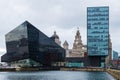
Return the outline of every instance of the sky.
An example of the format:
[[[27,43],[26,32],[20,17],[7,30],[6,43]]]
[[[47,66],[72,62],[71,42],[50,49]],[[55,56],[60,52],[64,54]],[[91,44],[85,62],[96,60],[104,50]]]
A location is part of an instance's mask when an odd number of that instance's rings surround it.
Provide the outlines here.
[[[27,20],[28,21],[49,37],[51,37],[53,34],[55,30],[59,36],[62,43],[63,44],[66,39],[69,44],[69,48],[73,48],[72,47],[74,41],[77,28],[78,26],[79,28],[82,39],[83,44],[86,44],[86,35],[87,24],[86,26],[87,20],[86,21],[87,15],[87,7],[105,6],[109,6],[110,12],[110,16],[109,20],[110,20],[109,24],[111,40],[112,42],[113,50],[120,52],[120,17],[119,19],[120,13],[120,0],[79,0],[0,0],[0,55],[2,55],[7,52],[6,51],[5,38],[5,34],[6,34],[13,29],[18,26],[22,23]]]

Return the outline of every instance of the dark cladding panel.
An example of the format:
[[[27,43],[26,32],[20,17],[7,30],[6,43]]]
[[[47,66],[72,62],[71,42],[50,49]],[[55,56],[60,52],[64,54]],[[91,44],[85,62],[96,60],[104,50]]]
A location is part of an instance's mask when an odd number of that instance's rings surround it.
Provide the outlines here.
[[[27,27],[25,22],[24,24],[22,24],[8,33],[8,34],[5,35],[6,39],[6,42],[15,41],[17,41],[23,38],[23,37],[26,38],[27,38]]]
[[[50,66],[52,62],[56,62],[57,60],[57,62],[64,61],[65,57],[65,50],[57,44],[47,36],[36,28],[31,24],[28,24],[28,40],[29,44],[28,42],[29,48],[29,54],[31,55],[29,55],[31,59],[32,59],[43,64],[44,65]]]
[[[39,52],[39,30],[32,25],[33,24],[28,23],[27,25],[28,31],[28,40],[29,54],[32,55],[40,53]]]
[[[18,60],[26,58],[28,58],[28,43],[27,39],[28,41],[27,36],[27,28],[26,23],[24,23],[22,24],[16,28],[12,30],[12,31],[5,35],[6,43],[7,53],[6,54],[2,56],[2,61],[10,61],[8,62]]]
[[[65,50],[56,43],[51,39],[48,37],[43,33],[33,26],[33,25],[26,21],[27,22],[25,22],[21,25],[10,32],[6,35],[6,40],[7,52],[6,54],[2,56],[2,61],[6,62],[10,62],[24,59],[28,59],[28,58],[40,63],[44,65],[45,66],[52,66],[50,65],[54,62],[63,62],[65,59]],[[14,39],[11,39],[12,38]]]

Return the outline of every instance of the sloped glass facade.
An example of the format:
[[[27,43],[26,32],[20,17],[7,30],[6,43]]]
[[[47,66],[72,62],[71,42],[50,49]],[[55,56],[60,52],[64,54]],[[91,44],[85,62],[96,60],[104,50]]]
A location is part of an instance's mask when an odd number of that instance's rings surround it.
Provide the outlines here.
[[[7,34],[5,36],[6,41],[6,45],[7,53],[6,54],[2,56],[1,61],[8,62],[17,61],[17,60],[29,58],[28,43],[27,27],[27,24],[25,23],[23,24],[22,24]]]
[[[87,48],[88,56],[107,56],[108,54],[109,37],[109,7],[88,7],[87,10]]]
[[[1,61],[4,62],[13,63],[23,61],[24,63],[24,60],[30,60],[35,62],[36,63],[38,63],[43,66],[51,66],[56,63],[60,62],[64,62],[65,58],[65,50],[61,47],[58,45],[52,40],[43,33],[36,28],[31,24],[29,22],[25,21],[25,22],[7,34],[6,33],[5,39],[6,37],[6,43],[7,53],[5,54],[1,57]],[[32,65],[34,66],[36,64]]]

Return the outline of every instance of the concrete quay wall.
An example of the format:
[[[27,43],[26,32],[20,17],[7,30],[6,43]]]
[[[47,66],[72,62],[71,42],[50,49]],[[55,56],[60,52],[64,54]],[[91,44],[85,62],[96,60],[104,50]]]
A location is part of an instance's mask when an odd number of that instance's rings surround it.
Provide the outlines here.
[[[120,80],[120,70],[108,69],[105,71],[107,72],[113,76],[115,78],[117,79],[115,80]]]
[[[67,71],[95,71],[104,72],[106,70],[103,68],[60,68],[60,70]]]
[[[102,72],[106,70],[103,68],[52,68],[46,67],[48,68],[4,68],[0,69],[0,71],[35,71],[48,70],[55,70],[68,71],[96,71],[100,72],[98,71]]]

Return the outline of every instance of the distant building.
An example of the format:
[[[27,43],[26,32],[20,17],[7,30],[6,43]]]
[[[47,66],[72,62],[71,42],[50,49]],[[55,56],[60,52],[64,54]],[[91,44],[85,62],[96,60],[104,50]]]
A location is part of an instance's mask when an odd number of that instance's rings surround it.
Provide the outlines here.
[[[118,69],[120,69],[120,57],[119,55],[118,62]]]
[[[81,38],[81,36],[79,30],[79,28],[76,33],[74,43],[73,44],[73,48],[71,49],[69,49],[69,45],[67,41],[66,40],[63,44],[63,47],[66,51],[66,55],[67,53],[66,57],[84,57],[84,53],[86,52],[86,45],[83,45]]]
[[[1,59],[2,62],[7,62],[10,66],[19,67],[36,67],[40,66],[43,67],[48,66],[46,67],[57,66],[64,66],[64,64],[63,64],[65,60],[65,50],[57,44],[43,33],[40,31],[27,21],[26,21],[11,31],[7,34],[5,36],[6,41],[6,45],[7,53],[2,56]]]
[[[86,45],[83,45],[81,38],[81,36],[79,30],[79,28],[76,33],[75,38],[73,45],[73,48],[71,49],[69,49],[69,45],[67,41],[66,40],[63,44],[63,47],[66,51],[66,65],[64,66],[69,67],[84,67],[85,63],[84,65],[84,59],[86,51]]]
[[[111,68],[116,69],[118,68],[118,60],[111,60]]]
[[[109,67],[116,69],[120,69],[120,57],[118,57],[118,59],[111,60],[111,66]]]
[[[110,34],[109,37],[109,51],[107,52],[109,52],[107,57],[106,58],[106,68],[109,68],[111,66],[112,54],[112,43],[110,38]]]
[[[63,44],[63,47],[66,51],[66,57],[69,57],[69,53],[70,53],[69,49],[69,45],[67,41],[66,40]]]
[[[56,31],[54,31],[54,35],[53,33],[52,37],[49,37],[57,43],[57,44],[61,46],[61,42],[58,35],[57,36]]]
[[[113,50],[113,60],[118,60],[118,52]]]
[[[84,53],[83,48],[84,47],[82,42],[81,37],[79,30],[77,30],[75,37],[74,44],[73,42],[72,54],[71,52],[70,57],[84,57]]]
[[[65,67],[78,67],[76,68],[81,67],[85,67],[85,63],[84,65],[85,61],[84,57],[78,58],[80,57],[68,57],[67,56],[66,61]]]
[[[108,53],[109,49],[109,7],[103,6],[105,7],[88,7],[87,10],[87,53],[89,57],[89,61],[90,61],[88,66],[99,67],[105,67],[105,59],[109,52]]]

